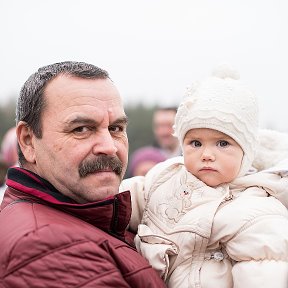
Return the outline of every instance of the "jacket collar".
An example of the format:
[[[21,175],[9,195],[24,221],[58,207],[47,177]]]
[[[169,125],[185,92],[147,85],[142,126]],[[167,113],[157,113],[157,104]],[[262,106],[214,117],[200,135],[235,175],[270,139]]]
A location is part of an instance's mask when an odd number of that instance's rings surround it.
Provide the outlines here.
[[[129,191],[123,192],[100,201],[82,204],[77,203],[73,200],[57,191],[49,182],[32,172],[22,168],[17,167],[8,169],[7,179],[6,183],[8,187],[7,195],[10,199],[10,203],[16,199],[24,199],[28,201],[40,203],[41,204],[50,206],[56,209],[61,210],[85,221],[100,229],[105,231],[123,240],[126,228],[129,223],[131,215],[131,200]],[[8,204],[5,196],[5,202]]]

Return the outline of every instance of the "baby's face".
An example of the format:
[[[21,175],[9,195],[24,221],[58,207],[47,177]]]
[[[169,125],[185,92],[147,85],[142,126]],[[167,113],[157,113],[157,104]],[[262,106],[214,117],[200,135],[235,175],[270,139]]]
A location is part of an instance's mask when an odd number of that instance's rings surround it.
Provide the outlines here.
[[[228,183],[234,180],[237,176],[240,170],[243,156],[243,151],[239,145],[230,137],[223,133],[216,130],[203,128],[199,129],[190,129],[185,136],[183,146],[184,163],[187,170],[207,185],[213,187],[217,186],[224,183]]]

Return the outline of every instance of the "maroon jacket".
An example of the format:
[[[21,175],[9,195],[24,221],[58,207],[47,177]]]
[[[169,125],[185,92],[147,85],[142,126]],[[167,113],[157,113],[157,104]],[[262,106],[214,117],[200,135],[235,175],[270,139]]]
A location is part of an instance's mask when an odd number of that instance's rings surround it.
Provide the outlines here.
[[[10,288],[25,287],[55,287],[59,288],[64,287],[134,287],[165,287],[164,283],[148,263],[128,242],[126,228],[130,219],[131,211],[130,192],[125,192],[98,202],[83,204],[78,204],[60,193],[49,183],[35,174],[27,170],[19,168],[11,168],[8,172],[7,189],[1,206],[0,221],[0,287]]]

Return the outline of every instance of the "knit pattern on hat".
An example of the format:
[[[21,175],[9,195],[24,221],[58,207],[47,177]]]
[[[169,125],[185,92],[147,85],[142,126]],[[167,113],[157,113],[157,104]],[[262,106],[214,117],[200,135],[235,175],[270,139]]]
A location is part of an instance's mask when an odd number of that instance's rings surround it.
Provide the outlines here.
[[[240,177],[245,174],[250,168],[255,156],[257,142],[258,124],[258,107],[257,100],[253,93],[238,80],[239,74],[225,65],[214,71],[211,77],[201,82],[195,82],[194,85],[187,89],[186,96],[179,107],[175,118],[174,135],[177,136],[182,146],[186,134],[189,130],[197,128],[207,128],[216,130],[226,134],[235,140],[241,147],[244,153],[242,164],[239,174]]]

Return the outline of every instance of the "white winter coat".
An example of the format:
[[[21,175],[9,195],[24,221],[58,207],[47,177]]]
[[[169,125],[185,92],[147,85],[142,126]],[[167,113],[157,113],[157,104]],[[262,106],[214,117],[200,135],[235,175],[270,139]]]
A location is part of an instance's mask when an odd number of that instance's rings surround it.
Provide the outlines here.
[[[253,288],[257,287],[266,288],[288,288],[288,211],[282,203],[288,206],[288,161],[283,162],[273,168],[239,178],[229,185],[220,186],[215,189],[206,185],[187,171],[184,166],[182,157],[177,157],[158,164],[144,177],[136,177],[124,180],[121,185],[120,190],[131,190],[133,207],[130,228],[138,232],[135,241],[138,250],[151,264],[165,280],[168,286],[174,288],[180,287],[227,288]]]

